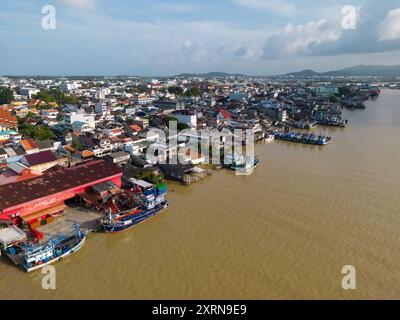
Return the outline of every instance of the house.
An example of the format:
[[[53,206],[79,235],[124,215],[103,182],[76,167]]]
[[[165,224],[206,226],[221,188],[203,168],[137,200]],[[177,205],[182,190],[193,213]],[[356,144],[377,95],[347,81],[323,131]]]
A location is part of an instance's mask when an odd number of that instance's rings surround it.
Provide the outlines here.
[[[124,130],[121,128],[116,128],[110,129],[112,128],[107,128],[102,130],[105,135],[110,138],[113,137],[115,137],[124,134]]]
[[[42,113],[42,117],[50,121],[57,121],[57,118],[59,114],[59,111],[56,109],[43,109],[41,113]]]
[[[95,128],[96,124],[95,118],[94,115],[90,114],[74,112],[69,112],[71,113],[65,113],[64,116],[64,120],[68,127],[72,128],[73,123],[77,121],[83,122],[89,124],[90,126]]]
[[[14,145],[12,146],[17,147],[17,146],[21,144],[20,143],[22,139],[22,135],[23,134],[15,133],[10,136],[10,142]]]
[[[79,133],[94,132],[95,128],[94,123],[89,123],[81,121],[74,121],[72,125],[72,129],[73,131],[77,131]]]
[[[7,130],[3,131],[0,131],[0,142],[6,142],[10,141],[11,136],[15,134],[17,134],[17,132],[13,130]]]
[[[132,135],[136,135],[140,133],[142,130],[142,128],[137,124],[133,124],[129,126],[130,131]]]
[[[95,113],[103,115],[108,114],[110,113],[110,109],[108,105],[107,107],[107,104],[103,102],[98,102],[95,106]]]
[[[160,134],[158,129],[153,129],[155,128],[145,131],[141,132],[139,136],[140,138],[144,138],[148,143],[153,143],[159,141],[160,137]]]
[[[57,149],[53,141],[51,140],[39,140],[38,139],[37,144],[39,148],[39,152],[42,151],[49,151],[47,150],[55,151]]]
[[[195,112],[190,110],[181,110],[183,111],[178,111],[172,112],[172,116],[176,118],[178,122],[179,123],[187,125],[190,128],[197,128],[197,116]]]
[[[215,117],[217,125],[218,125],[232,119],[232,116],[230,112],[224,109],[220,109],[218,113],[217,113]]]
[[[23,139],[25,140],[21,140],[20,144],[23,149],[27,154],[31,154],[39,152],[39,146],[38,144],[35,140],[31,139]]]
[[[190,148],[187,148],[187,150],[184,157],[184,160],[193,165],[198,165],[206,162],[206,157],[200,153],[196,151],[194,151]]]
[[[114,152],[110,154],[106,157],[106,161],[107,160],[120,167],[125,165],[129,163],[130,157],[130,153],[123,151],[117,151],[119,152]]]
[[[18,124],[17,117],[11,114],[11,112],[4,108],[0,108],[0,132],[3,131],[14,129],[18,127]]]
[[[154,101],[153,104],[156,108],[160,109],[162,112],[166,113],[182,109],[182,107],[184,108],[180,102],[176,100],[156,100],[158,101]]]
[[[43,172],[54,166],[58,164],[58,160],[56,156],[50,151],[43,151],[33,154],[28,154],[22,157],[20,161],[20,163],[27,167],[36,172]]]
[[[140,105],[147,105],[152,103],[155,99],[156,98],[143,94],[137,94],[139,95],[134,95],[132,99],[132,102],[136,103]]]
[[[163,173],[166,179],[179,182],[186,185],[189,185],[194,182],[202,179],[211,174],[210,171],[201,169],[194,166],[190,164],[181,165],[183,164],[162,164],[158,166]]]
[[[19,90],[19,94],[22,96],[26,97],[27,99],[31,99],[33,95],[35,95],[40,91],[39,89],[29,88],[22,88]],[[34,100],[36,100],[35,98]]]
[[[41,173],[33,171],[29,168],[21,164],[22,163],[14,162],[16,163],[11,163],[7,165],[7,169],[0,176],[0,186],[8,184],[15,183],[31,179],[37,177],[41,175]]]
[[[7,154],[7,163],[17,162],[21,159],[24,154],[22,150],[22,149],[17,148],[15,149],[8,147],[6,148],[4,148],[4,150]]]
[[[94,143],[95,143],[91,149],[91,151],[93,151],[96,157],[102,157],[111,153],[111,143],[110,139],[106,138],[101,138],[99,139],[94,139]]]
[[[29,109],[30,108],[35,107],[40,107],[46,105],[46,103],[45,102],[38,99],[31,99],[28,104]]]
[[[6,151],[5,152],[4,148],[0,148],[0,164],[1,162],[5,162],[5,161],[8,157],[8,155]]]

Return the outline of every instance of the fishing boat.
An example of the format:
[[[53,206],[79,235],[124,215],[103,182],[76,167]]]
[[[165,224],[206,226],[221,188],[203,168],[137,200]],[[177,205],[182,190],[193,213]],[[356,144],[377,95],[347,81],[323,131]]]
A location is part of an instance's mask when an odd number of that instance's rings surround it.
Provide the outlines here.
[[[107,217],[102,220],[102,226],[107,233],[118,233],[129,229],[155,216],[168,207],[168,203],[165,198],[167,191],[166,183],[161,183],[154,187],[145,190],[138,195],[134,192],[125,194],[129,198],[138,199],[140,205],[126,210],[120,209],[118,202],[113,199],[111,201],[113,205],[108,208]]]
[[[226,158],[224,160],[224,167],[235,171],[240,174],[249,175],[258,167],[260,163],[259,159],[255,158],[256,157],[251,157],[236,153],[237,152],[230,152],[226,154]]]
[[[334,116],[336,115],[332,116],[326,116],[318,117],[316,120],[316,121],[319,125],[326,126],[330,126],[343,127],[343,128],[348,126],[349,125],[349,121],[338,116]]]
[[[64,235],[62,234],[50,237],[37,243],[30,242],[28,241],[20,243],[7,247],[5,251],[6,255],[16,264],[21,266],[26,272],[31,272],[39,269],[47,265],[60,261],[65,258],[80,250],[84,244],[87,236],[87,232],[83,231],[78,224],[74,224],[74,229],[72,233],[68,235]]]
[[[265,141],[265,142],[269,143],[275,140],[275,136],[272,134],[268,134],[267,136],[266,134]]]
[[[309,134],[293,132],[285,132],[275,131],[274,134],[276,139],[286,141],[305,144],[316,145],[324,146],[329,144],[332,140],[332,138],[330,137],[320,135],[318,136],[313,134]]]

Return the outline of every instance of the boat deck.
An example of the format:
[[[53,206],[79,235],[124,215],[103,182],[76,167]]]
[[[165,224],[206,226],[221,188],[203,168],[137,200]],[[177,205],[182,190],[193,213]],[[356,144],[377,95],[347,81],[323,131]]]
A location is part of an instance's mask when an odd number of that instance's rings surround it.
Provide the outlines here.
[[[19,255],[15,255],[7,254],[6,255],[12,262],[13,263],[16,265],[21,265],[22,263],[22,256],[18,254]]]

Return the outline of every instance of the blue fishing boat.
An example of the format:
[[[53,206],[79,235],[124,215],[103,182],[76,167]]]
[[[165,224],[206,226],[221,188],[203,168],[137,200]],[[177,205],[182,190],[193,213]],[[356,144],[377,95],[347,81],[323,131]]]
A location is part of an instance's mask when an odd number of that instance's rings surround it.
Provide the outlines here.
[[[279,140],[287,141],[291,142],[307,144],[324,146],[328,144],[332,141],[332,138],[330,137],[319,135],[321,136],[317,136],[313,134],[300,133],[292,132],[285,132],[275,131],[274,134],[275,138]]]
[[[167,191],[167,186],[163,183],[143,191],[138,197],[141,205],[124,211],[119,210],[117,205],[113,204],[114,212],[111,207],[108,210],[108,215],[102,222],[102,226],[107,233],[118,233],[129,229],[155,216],[168,207],[168,203],[165,198]]]
[[[25,242],[8,247],[6,251],[7,256],[13,261],[21,266],[26,272],[30,272],[59,261],[80,250],[84,244],[87,236],[87,232],[83,231],[78,224],[75,224],[73,233],[66,235],[62,234],[50,237],[37,243]]]

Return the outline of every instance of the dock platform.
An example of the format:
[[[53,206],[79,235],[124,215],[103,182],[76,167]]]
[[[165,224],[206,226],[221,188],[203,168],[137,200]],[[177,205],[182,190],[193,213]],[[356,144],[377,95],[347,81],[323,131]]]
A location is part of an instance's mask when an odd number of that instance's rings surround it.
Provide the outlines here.
[[[63,215],[55,219],[52,223],[42,226],[41,226],[36,229],[46,236],[61,234],[68,234],[74,231],[74,224],[79,222],[81,228],[89,232],[97,231],[101,228],[101,224],[100,220],[104,218],[104,214],[78,207],[73,208],[67,207]]]

